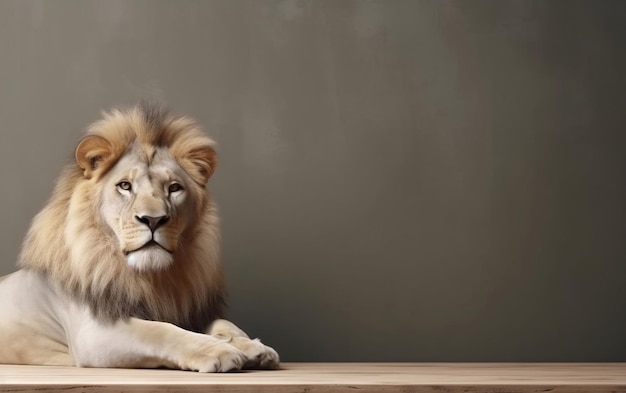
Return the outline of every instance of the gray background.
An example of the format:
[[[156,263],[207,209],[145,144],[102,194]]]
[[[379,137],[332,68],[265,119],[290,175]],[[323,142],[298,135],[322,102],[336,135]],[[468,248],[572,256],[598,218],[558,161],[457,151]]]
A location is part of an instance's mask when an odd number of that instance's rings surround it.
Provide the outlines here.
[[[224,259],[231,295],[231,318],[278,349],[285,361],[626,361],[626,223],[625,84],[626,1],[128,1],[0,1],[0,210],[0,273],[11,272],[28,223],[45,202],[62,164],[71,157],[81,130],[105,108],[133,103],[142,97],[163,98],[173,109],[197,117],[220,144],[221,166],[211,183],[223,215]]]

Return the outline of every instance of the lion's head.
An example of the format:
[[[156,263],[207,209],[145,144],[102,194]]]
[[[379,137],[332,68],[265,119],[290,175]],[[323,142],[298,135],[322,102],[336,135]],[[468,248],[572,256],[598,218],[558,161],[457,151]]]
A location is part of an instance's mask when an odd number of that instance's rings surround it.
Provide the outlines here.
[[[203,134],[195,123],[188,118],[170,115],[162,108],[152,105],[144,105],[125,110],[114,110],[105,114],[103,119],[90,126],[75,151],[75,161],[66,167],[60,178],[50,201],[34,220],[24,243],[20,260],[21,267],[39,271],[73,298],[88,305],[96,316],[113,319],[131,316],[172,322],[190,329],[201,330],[209,321],[222,313],[224,289],[222,275],[218,262],[218,231],[215,207],[205,187],[217,164],[214,142]]]

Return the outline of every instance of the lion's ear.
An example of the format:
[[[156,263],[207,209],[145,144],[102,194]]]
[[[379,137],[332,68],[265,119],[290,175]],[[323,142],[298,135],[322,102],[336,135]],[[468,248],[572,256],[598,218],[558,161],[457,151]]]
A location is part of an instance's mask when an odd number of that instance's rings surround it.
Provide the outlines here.
[[[79,166],[84,170],[84,174],[86,178],[91,178],[94,172],[104,164],[112,156],[112,146],[105,138],[95,135],[90,135],[81,140],[76,149],[75,154],[76,160]]]
[[[214,149],[209,146],[203,146],[194,149],[185,154],[185,160],[189,162],[189,171],[194,180],[203,185],[205,185],[216,170],[218,162],[217,155]]]

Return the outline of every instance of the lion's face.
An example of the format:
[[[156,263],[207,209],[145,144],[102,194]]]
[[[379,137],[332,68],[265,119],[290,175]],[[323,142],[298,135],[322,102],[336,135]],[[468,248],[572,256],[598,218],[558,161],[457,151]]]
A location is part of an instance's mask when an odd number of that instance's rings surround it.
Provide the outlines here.
[[[99,180],[102,194],[100,213],[117,240],[119,249],[127,257],[128,265],[137,270],[156,270],[169,266],[172,262],[182,235],[190,222],[195,211],[194,200],[190,195],[193,186],[189,177],[165,148],[157,148],[150,152],[152,156],[148,157],[137,144],[116,163],[107,174]]]
[[[75,149],[75,161],[67,164],[58,180],[50,200],[33,221],[25,240],[20,257],[19,266],[42,273],[74,299],[89,305],[93,314],[109,321],[131,316],[166,321],[197,331],[204,329],[208,322],[222,314],[224,303],[224,282],[219,260],[219,229],[216,207],[206,187],[217,166],[215,144],[194,121],[186,117],[169,114],[164,108],[147,104],[123,110],[112,110],[90,126]]]

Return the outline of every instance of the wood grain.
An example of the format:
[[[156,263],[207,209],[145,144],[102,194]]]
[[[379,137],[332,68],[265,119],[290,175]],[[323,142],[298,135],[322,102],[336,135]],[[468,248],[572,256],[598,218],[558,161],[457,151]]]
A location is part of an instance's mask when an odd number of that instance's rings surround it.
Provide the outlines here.
[[[578,363],[574,364],[552,363],[541,364],[533,363],[512,364],[508,363],[284,363],[283,369],[274,371],[252,371],[223,374],[202,374],[191,372],[168,370],[89,369],[65,367],[0,365],[0,392],[112,392],[116,391],[135,392],[270,392],[275,393],[300,392],[321,393],[357,392],[361,393],[378,392],[573,392],[626,392],[626,363]]]

